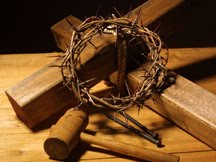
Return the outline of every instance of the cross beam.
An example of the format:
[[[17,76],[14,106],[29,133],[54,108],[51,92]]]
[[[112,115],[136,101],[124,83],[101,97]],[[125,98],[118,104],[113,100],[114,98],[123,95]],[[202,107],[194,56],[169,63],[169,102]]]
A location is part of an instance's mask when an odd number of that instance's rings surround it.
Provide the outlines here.
[[[185,130],[215,149],[216,143],[215,139],[211,138],[216,132],[215,110],[213,109],[216,99],[215,95],[203,89],[186,79],[178,75],[175,84],[165,90],[160,96],[156,96],[156,100],[159,106],[158,107],[150,106],[156,111],[172,121]],[[45,119],[54,113],[63,109],[67,105],[72,102],[73,96],[64,88],[60,89],[59,87],[62,83],[59,71],[53,68],[52,71],[49,64],[48,66],[19,83],[6,92],[16,112],[25,122],[31,128]],[[52,27],[53,32],[58,45],[61,49],[65,50],[65,41],[67,43],[70,39],[71,33],[65,20],[64,20]],[[134,71],[127,75],[130,84],[134,86],[141,81],[138,71]],[[144,5],[142,10],[144,15],[145,9],[149,9],[150,5],[150,12],[154,6],[158,2],[153,0]],[[162,11],[160,16],[180,3],[182,1],[175,1],[174,5],[172,4],[168,10],[167,5],[171,3],[165,0],[163,4],[167,3],[165,9]],[[47,79],[47,73],[50,76],[55,76],[47,81],[43,80],[45,76]],[[92,66],[91,59],[87,59],[88,61],[83,63]],[[145,25],[153,21],[151,15]],[[113,41],[103,44],[103,47],[109,46]],[[45,105],[45,107],[39,109],[35,109],[40,105]],[[108,71],[102,78],[109,75],[112,71]],[[42,110],[46,111],[45,115],[41,114]],[[116,68],[114,64],[108,64],[112,67]],[[31,89],[33,93],[29,94],[30,91],[26,91]],[[111,45],[108,51],[113,49]],[[20,92],[23,88],[27,90]],[[75,18],[69,17],[67,19],[74,19]],[[28,84],[31,79],[32,84]],[[78,21],[76,18],[75,25]],[[57,64],[56,60],[53,64]],[[43,116],[39,118],[36,116]]]
[[[56,59],[56,60],[39,70],[35,73],[21,81],[14,86],[7,90],[6,89],[6,94],[14,109],[16,113],[26,125],[30,128],[32,128],[53,115],[60,112],[68,107],[68,105],[76,105],[73,100],[76,100],[66,87],[62,87],[62,79],[60,69],[52,67],[50,66],[56,65],[60,65],[61,59]],[[89,77],[98,78],[97,82],[98,81],[110,75],[115,69],[111,68],[116,65],[115,61],[114,52],[112,53],[112,39],[107,42],[102,41],[96,38],[93,43],[99,45],[101,50],[96,50],[88,46],[85,51],[88,51],[85,56],[84,60],[86,60],[81,63],[86,65],[80,70],[79,74],[83,74],[90,68],[94,67],[94,69],[102,70],[104,72],[98,71]],[[130,16],[133,20],[141,8],[141,16],[142,22],[146,25],[154,21],[183,2],[183,0],[150,0],[145,3],[137,8],[130,12]],[[51,27],[58,46],[60,48],[64,51],[66,50],[66,46],[69,44],[72,32],[70,24],[64,19]],[[66,18],[75,27],[81,23],[81,21],[73,16],[70,16]],[[112,54],[109,57],[109,63],[105,57],[100,57],[101,51],[104,55],[109,50]],[[102,67],[100,66],[102,60],[106,60],[105,61]],[[99,78],[97,74],[105,74]],[[94,61],[90,60],[94,54]]]

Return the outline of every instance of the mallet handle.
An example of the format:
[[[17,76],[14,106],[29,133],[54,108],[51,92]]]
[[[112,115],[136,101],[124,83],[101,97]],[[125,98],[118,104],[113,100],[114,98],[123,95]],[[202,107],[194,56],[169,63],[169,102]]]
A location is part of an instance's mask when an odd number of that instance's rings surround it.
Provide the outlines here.
[[[176,156],[164,153],[135,146],[127,144],[120,142],[102,139],[85,133],[81,133],[85,128],[88,123],[88,115],[83,111],[71,109],[66,112],[52,128],[48,137],[44,143],[44,147],[45,151],[50,157],[54,159],[63,160],[67,158],[71,151],[78,143],[80,139],[85,143],[98,145],[111,150],[118,153],[141,159],[153,161],[168,162],[175,162],[180,159]]]
[[[141,159],[152,161],[163,162],[175,162],[179,161],[179,157],[170,154],[164,153],[157,151],[139,147],[128,144],[121,142],[113,141],[96,137],[93,136],[85,133],[81,133],[81,140],[86,143],[98,145],[118,153]]]

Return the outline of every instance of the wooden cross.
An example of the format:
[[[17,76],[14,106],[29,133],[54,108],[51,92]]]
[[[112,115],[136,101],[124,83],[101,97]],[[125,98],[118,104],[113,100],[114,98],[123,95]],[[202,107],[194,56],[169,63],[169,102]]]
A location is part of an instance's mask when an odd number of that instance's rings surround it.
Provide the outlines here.
[[[216,134],[216,111],[214,108],[216,104],[216,96],[196,85],[183,77],[178,75],[175,84],[165,90],[161,95],[157,96],[157,103],[161,106],[156,106],[151,104],[151,108],[172,121],[182,128],[210,146],[215,149],[216,143],[216,139],[211,137]],[[53,65],[58,65],[61,59],[57,59],[52,63],[41,69],[37,72],[20,82],[10,89],[6,91],[6,93],[17,115],[23,120],[25,124],[32,128],[40,123],[54,114],[67,109],[68,105],[77,104],[72,101],[76,99],[66,88],[62,88],[62,78],[58,68],[50,67]],[[98,80],[90,84],[94,85],[101,80],[108,76],[115,71],[115,60],[112,42],[106,42],[98,40],[95,40],[101,48],[107,47],[102,58],[95,49],[91,49],[87,52],[95,54],[94,62],[87,54],[84,63],[84,68],[80,69],[79,73],[83,78],[87,79],[84,73],[92,67],[99,69],[96,73],[91,75],[97,76]],[[182,0],[165,0],[161,1],[151,0],[142,5],[141,18],[146,26],[172,9],[183,2]],[[66,48],[65,44],[70,41],[71,29],[67,21],[65,19],[52,27],[53,34],[59,47],[63,50]],[[140,82],[139,72],[135,70],[127,75],[131,85],[135,85]],[[71,16],[67,18],[76,26],[81,22],[77,19]],[[139,8],[132,11],[130,16],[133,20]],[[102,70],[101,65],[104,60],[104,64],[103,69]],[[107,56],[109,58],[109,62],[105,61]],[[88,77],[92,78],[92,76],[87,76]]]

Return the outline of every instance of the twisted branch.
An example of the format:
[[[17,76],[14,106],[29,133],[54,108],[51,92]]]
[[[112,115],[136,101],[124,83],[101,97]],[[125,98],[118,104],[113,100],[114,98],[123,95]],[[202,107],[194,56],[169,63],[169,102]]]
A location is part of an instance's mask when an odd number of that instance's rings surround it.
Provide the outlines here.
[[[153,92],[155,92],[163,86],[167,73],[165,66],[168,60],[168,50],[164,57],[161,54],[162,47],[164,46],[159,36],[145,27],[138,25],[137,21],[131,21],[126,18],[115,18],[106,20],[102,18],[96,17],[91,17],[86,19],[83,23],[76,28],[73,33],[71,38],[71,42],[66,54],[62,63],[61,70],[64,84],[74,93],[80,102],[90,104],[96,107],[103,107],[109,108],[116,111],[122,111],[134,105],[140,106],[143,105],[144,101],[150,97]],[[124,83],[128,93],[122,97],[118,96],[114,96],[111,94],[103,98],[99,98],[95,96],[90,93],[88,88],[83,85],[76,71],[76,67],[78,66],[80,56],[88,44],[94,45],[91,41],[92,37],[98,34],[112,34],[116,39],[116,43],[123,43],[119,45],[116,45],[118,57],[119,58],[123,57],[124,62],[118,62],[118,66],[119,64],[118,68],[120,79],[124,79],[117,82],[122,85],[117,85],[118,90],[122,89],[122,86]],[[127,55],[127,47],[124,46],[130,46],[133,41],[137,42],[136,43],[136,47],[140,47],[141,50],[140,54],[144,60],[148,60],[148,66],[142,67],[143,75],[143,80],[136,90],[132,93],[125,79],[126,63],[125,63]],[[145,48],[142,47],[147,47],[147,51]],[[117,49],[121,47],[121,50]],[[124,69],[119,69],[122,67]]]

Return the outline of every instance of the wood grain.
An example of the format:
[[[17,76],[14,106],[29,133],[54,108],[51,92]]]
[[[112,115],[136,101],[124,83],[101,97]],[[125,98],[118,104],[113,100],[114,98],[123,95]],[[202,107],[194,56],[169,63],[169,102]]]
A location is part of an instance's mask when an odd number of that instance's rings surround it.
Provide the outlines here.
[[[6,93],[15,111],[20,118],[26,123],[28,127],[32,128],[55,113],[60,111],[71,104],[74,108],[76,105],[76,100],[74,96],[67,88],[63,86],[61,73],[59,67],[51,67],[61,65],[62,59],[60,58],[54,61],[23,80],[12,87],[6,91]],[[78,70],[78,74],[81,80],[88,80],[93,78],[95,79],[87,83],[90,88],[108,76],[115,71],[116,67],[115,62],[114,42],[114,38],[109,35],[104,35],[103,38],[97,35],[92,38],[92,43],[94,43],[95,47],[89,44],[82,53],[81,62]],[[71,18],[71,22],[74,24],[76,23],[76,19]],[[105,66],[101,66],[102,63]],[[106,60],[109,59],[109,61]]]
[[[60,60],[57,60],[52,63],[46,66],[30,76],[26,78],[12,87],[6,91],[6,93],[16,113],[29,128],[33,128],[34,127],[46,119],[55,114],[64,111],[70,106],[76,105],[75,98],[66,88],[62,86],[62,81],[59,68],[53,68],[49,67],[53,64],[59,65]],[[116,68],[115,58],[114,45],[113,37],[104,39],[98,36],[91,41],[99,48],[96,50],[90,45],[84,50],[83,54],[82,63],[83,65],[79,72],[80,76],[83,80],[87,80],[93,78],[97,79],[90,85],[94,85],[101,80],[109,76]],[[142,11],[141,17],[144,18],[142,22],[146,25],[150,23],[178,5],[183,1],[181,0],[177,0],[173,1],[169,0],[163,1],[160,4],[157,0],[153,0],[145,2],[141,7]],[[72,27],[71,29],[70,22],[73,26],[77,26],[80,22],[77,18],[70,16],[56,24],[52,27],[52,31],[58,46],[63,50],[65,50],[69,43],[72,32]],[[130,13],[130,18],[134,20],[137,16],[137,11],[141,9],[137,8]],[[90,76],[89,70],[92,74]],[[143,14],[146,12],[147,14]]]
[[[181,0],[165,0],[161,1],[157,0],[148,0],[148,1],[144,3],[127,14],[124,16],[127,17],[132,21],[136,20],[136,18],[139,18],[139,23],[141,23],[145,26],[147,26],[158,19],[185,1]],[[57,45],[61,50],[65,51],[67,47],[69,44],[72,32],[70,26],[64,18],[63,20],[57,23],[51,27],[52,32],[56,41]],[[76,18],[75,19],[70,16],[66,17],[66,19],[70,21],[72,19],[73,19],[76,23],[80,21]],[[74,25],[75,27],[77,26],[75,25]]]
[[[163,91],[164,92],[159,95],[154,96],[155,101],[158,106],[154,106],[154,104],[150,104],[151,108],[168,119],[172,121],[179,126],[199,139],[206,143],[213,148],[216,149],[216,142],[215,138],[211,138],[216,134],[216,111],[215,107],[216,103],[216,96],[208,91],[198,86],[192,82],[181,76],[176,74],[176,78],[175,83],[168,88]],[[142,70],[138,69],[128,74],[128,81],[132,88],[135,90],[140,83],[142,83],[143,78]],[[216,48],[212,48],[213,52]],[[213,54],[215,56],[216,53],[214,51]],[[193,52],[196,53],[196,50]]]
[[[44,54],[38,54],[34,56],[26,54],[21,54],[17,55],[1,55],[0,58],[0,112],[0,131],[2,132],[0,135],[1,140],[0,151],[0,161],[32,161],[33,159],[36,161],[54,161],[45,156],[42,146],[44,141],[48,134],[48,130],[44,130],[34,133],[25,126],[15,115],[13,110],[4,93],[4,91],[12,86],[17,82],[28,76],[49,62]],[[152,129],[156,131],[162,136],[165,146],[159,150],[163,151],[181,156],[181,161],[206,161],[211,162],[215,161],[215,153],[212,149],[174,125],[158,115],[145,108],[141,112],[138,116],[135,108],[129,112],[143,123]],[[192,77],[195,72],[190,65],[199,65],[200,62],[212,60],[208,55],[213,53],[214,49],[202,48],[197,49],[171,49],[171,58],[173,61],[169,62],[169,68],[175,70],[188,77],[199,85],[216,94],[215,86],[216,80],[215,74],[205,75],[205,73],[208,73],[208,69],[200,72],[204,75],[199,76],[198,80]],[[147,142],[137,137],[109,121],[98,114],[91,115],[90,125],[87,127],[91,131],[101,131],[95,135],[102,136],[106,134],[110,135],[107,138],[118,140],[123,140],[129,143],[140,145],[157,150],[157,149]],[[93,146],[80,145],[75,152],[76,157],[69,157],[70,161],[76,160],[77,161],[124,161],[136,161],[136,159],[131,159],[127,157],[122,157],[107,150]],[[191,76],[184,72],[188,70],[192,76]],[[174,65],[180,65],[177,67]]]
[[[33,133],[26,125],[17,118],[4,92],[7,89],[17,82],[36,71],[54,59],[53,57],[48,57],[51,56],[56,55],[56,53],[50,53],[48,54],[36,54],[0,55],[0,132],[1,130],[0,139],[0,161],[22,161],[26,162],[34,160],[37,161],[49,162],[57,160],[51,160],[45,153],[43,149],[43,143],[49,133],[49,129],[44,129]],[[159,133],[163,140],[164,148],[157,148],[147,141],[140,138],[106,118],[101,114],[92,114],[90,117],[90,123],[86,129],[96,133],[95,136],[124,142],[134,144],[138,146],[153,149],[159,151],[165,152],[180,156],[180,162],[191,161],[194,159],[198,162],[206,161],[211,162],[215,162],[215,151],[195,138],[157,114],[145,107],[144,106],[139,115],[136,108],[132,108],[127,112],[149,128]],[[197,49],[186,48],[182,49],[170,49],[170,61],[168,65],[171,70],[186,68],[184,67],[195,65],[206,60],[211,60],[216,52],[216,48],[199,48]],[[130,162],[139,160],[120,155],[94,145],[79,144],[71,156],[67,161],[99,161],[104,162],[113,161]],[[194,81],[199,85],[207,86],[209,91],[215,92],[216,75],[211,76],[207,76]],[[9,73],[13,74],[12,76],[7,74]],[[189,58],[186,61],[185,58]]]
[[[53,57],[48,57],[51,56],[56,55],[56,53],[47,53],[45,54],[34,54],[0,55],[0,133],[1,131],[0,138],[0,160],[8,162],[18,161],[22,161],[26,162],[33,161],[51,162],[57,160],[51,160],[45,153],[43,149],[43,143],[49,133],[50,129],[44,129],[33,133],[23,122],[19,120],[13,110],[4,92],[7,89],[17,82],[41,68],[54,59]],[[164,148],[157,148],[147,141],[135,135],[99,114],[92,114],[90,117],[90,123],[87,128],[88,131],[95,132],[95,136],[101,137],[109,139],[131,143],[138,146],[173,154],[180,156],[180,162],[196,161],[205,162],[215,162],[215,152],[209,147],[164,118],[145,107],[138,113],[136,108],[131,108],[128,113],[150,129],[159,133],[163,140]],[[187,48],[182,49],[170,49],[170,61],[168,65],[171,70],[183,69],[189,65],[195,65],[206,60],[212,60],[216,51],[211,48],[199,48],[195,49]],[[97,161],[106,162],[110,161],[133,162],[139,160],[117,154],[103,148],[92,145],[79,144],[67,161]],[[215,92],[216,75],[215,74],[211,76],[206,76],[195,81],[198,85],[202,86],[210,91]],[[191,68],[191,75],[195,72]],[[102,88],[103,84],[102,84],[97,88]],[[14,74],[9,76],[8,73]],[[206,73],[203,71],[199,73]]]

